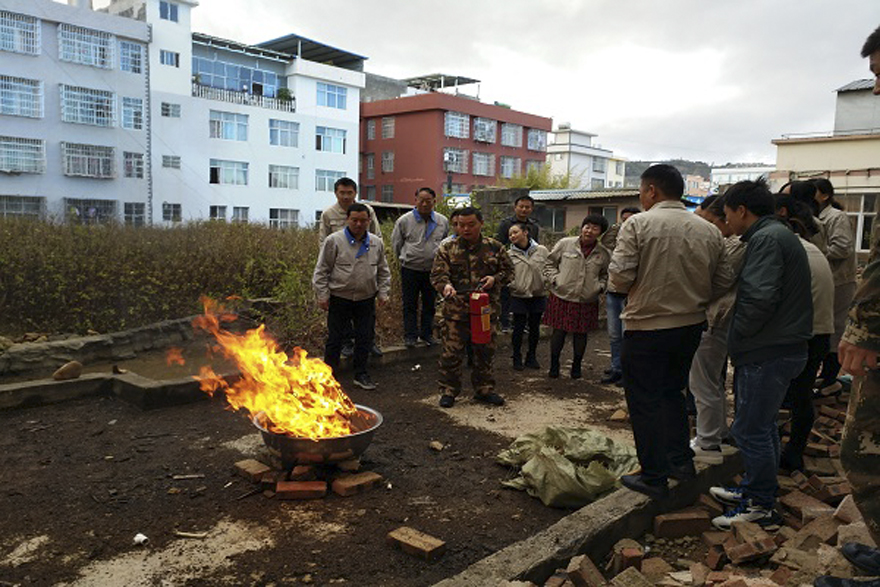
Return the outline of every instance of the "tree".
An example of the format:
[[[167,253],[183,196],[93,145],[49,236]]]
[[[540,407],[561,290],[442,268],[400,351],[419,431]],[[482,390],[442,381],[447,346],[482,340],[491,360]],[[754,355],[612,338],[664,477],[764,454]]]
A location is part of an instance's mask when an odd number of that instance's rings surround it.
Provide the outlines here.
[[[539,166],[532,166],[527,170],[525,174],[517,174],[508,179],[501,179],[501,186],[507,188],[527,188],[532,190],[555,189],[576,189],[581,187],[581,182],[584,172],[576,173],[569,172],[565,174],[553,174],[549,165],[544,164]]]

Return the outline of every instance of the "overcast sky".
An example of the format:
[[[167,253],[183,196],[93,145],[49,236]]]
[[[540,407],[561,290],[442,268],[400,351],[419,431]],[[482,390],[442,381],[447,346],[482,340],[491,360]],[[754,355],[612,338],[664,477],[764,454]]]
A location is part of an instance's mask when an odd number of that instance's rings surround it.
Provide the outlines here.
[[[593,142],[631,159],[685,158],[719,164],[731,161],[775,162],[775,147],[769,142],[783,134],[828,131],[833,127],[835,89],[855,79],[870,78],[867,61],[858,55],[865,38],[880,22],[880,0],[444,0],[203,0],[193,12],[193,30],[253,44],[293,32],[367,57],[366,71],[398,78],[439,72],[481,79],[479,94],[484,101],[498,100],[518,110],[551,117],[555,124],[569,121],[574,128],[599,134]]]

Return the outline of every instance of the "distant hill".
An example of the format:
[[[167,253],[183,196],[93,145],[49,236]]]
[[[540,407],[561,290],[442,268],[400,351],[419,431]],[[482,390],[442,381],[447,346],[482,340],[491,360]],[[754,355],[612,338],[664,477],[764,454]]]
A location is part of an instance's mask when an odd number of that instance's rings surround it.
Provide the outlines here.
[[[690,175],[697,175],[709,180],[711,175],[711,166],[705,162],[674,159],[673,160],[655,161],[628,161],[626,164],[626,171],[625,180],[628,185],[637,185],[639,177],[650,165],[657,163],[663,163],[675,166],[681,172],[683,176]]]

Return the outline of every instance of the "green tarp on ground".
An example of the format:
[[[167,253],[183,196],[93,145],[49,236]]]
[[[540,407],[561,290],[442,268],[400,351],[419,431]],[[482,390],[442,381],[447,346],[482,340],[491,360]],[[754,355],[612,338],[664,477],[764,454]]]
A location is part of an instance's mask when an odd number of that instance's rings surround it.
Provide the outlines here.
[[[510,447],[500,452],[495,459],[501,464],[520,469],[519,476],[502,484],[508,487],[526,491],[529,495],[539,498],[547,506],[565,508],[576,508],[588,504],[617,486],[619,477],[638,468],[635,447],[611,439],[606,435],[591,428],[573,428],[549,426],[538,432],[524,435],[514,440]]]

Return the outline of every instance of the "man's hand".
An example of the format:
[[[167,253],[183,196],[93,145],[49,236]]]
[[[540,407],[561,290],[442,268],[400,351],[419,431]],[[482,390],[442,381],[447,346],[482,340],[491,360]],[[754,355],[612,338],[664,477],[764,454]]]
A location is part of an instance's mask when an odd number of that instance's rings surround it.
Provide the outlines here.
[[[448,298],[456,295],[457,291],[452,284],[448,284],[444,286],[442,294],[444,298]]]
[[[319,308],[325,311],[329,311],[329,299],[324,299],[326,300],[319,300],[318,299],[317,304]]]
[[[842,368],[846,372],[858,376],[866,375],[866,371],[870,369],[877,369],[878,359],[878,352],[862,348],[844,341],[840,341],[838,348],[838,358]]]
[[[494,286],[495,282],[495,277],[490,275],[484,277],[480,279],[479,284],[481,289],[485,291],[490,289]]]

